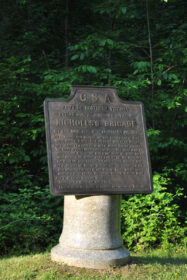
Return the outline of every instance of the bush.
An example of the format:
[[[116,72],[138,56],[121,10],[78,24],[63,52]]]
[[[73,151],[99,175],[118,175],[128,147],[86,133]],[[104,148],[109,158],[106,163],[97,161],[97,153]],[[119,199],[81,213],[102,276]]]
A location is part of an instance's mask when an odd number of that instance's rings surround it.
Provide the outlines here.
[[[8,254],[17,252],[17,254],[24,253],[28,253],[31,251],[40,251],[57,243],[62,227],[63,201],[62,197],[55,198],[50,195],[48,186],[42,190],[36,186],[29,189],[19,189],[19,193],[0,193],[1,197],[0,212],[1,217],[0,222],[0,250],[1,254],[5,253]]]
[[[166,187],[169,180],[158,174],[153,176],[154,190],[152,194],[144,195],[134,195],[122,200],[121,208],[122,236],[124,241],[127,245],[129,249],[143,249],[148,247],[152,247],[160,245],[166,247],[172,244],[181,243],[183,239],[184,235],[184,229],[180,225],[180,220],[181,212],[178,205],[174,202],[183,194],[181,187],[176,191],[175,195],[166,191]]]

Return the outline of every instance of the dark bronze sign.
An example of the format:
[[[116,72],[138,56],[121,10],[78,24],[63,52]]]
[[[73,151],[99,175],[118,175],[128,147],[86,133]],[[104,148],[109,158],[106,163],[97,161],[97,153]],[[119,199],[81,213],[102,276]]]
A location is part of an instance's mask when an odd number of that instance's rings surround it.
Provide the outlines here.
[[[150,163],[147,142],[143,106],[141,102],[128,102],[120,100],[116,94],[116,89],[109,87],[73,86],[71,95],[67,100],[59,99],[49,99],[45,100],[45,114],[48,156],[49,173],[51,194],[55,195],[72,194],[114,194],[137,193],[148,193],[152,192],[152,181]]]

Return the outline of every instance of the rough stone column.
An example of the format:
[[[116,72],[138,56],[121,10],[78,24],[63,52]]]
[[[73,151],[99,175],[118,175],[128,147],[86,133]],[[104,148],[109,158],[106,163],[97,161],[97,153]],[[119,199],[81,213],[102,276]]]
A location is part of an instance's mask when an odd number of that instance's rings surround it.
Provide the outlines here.
[[[62,262],[73,266],[95,268],[104,268],[113,265],[122,265],[128,262],[130,258],[129,253],[123,246],[120,230],[120,195],[76,195],[65,196],[64,203],[64,220],[63,229],[58,245],[53,248],[51,252],[51,256],[52,260]]]

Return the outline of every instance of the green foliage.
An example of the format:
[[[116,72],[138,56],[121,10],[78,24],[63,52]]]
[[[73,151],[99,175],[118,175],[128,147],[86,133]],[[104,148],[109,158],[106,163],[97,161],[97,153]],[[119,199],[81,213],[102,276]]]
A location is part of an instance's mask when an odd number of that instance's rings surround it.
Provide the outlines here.
[[[182,189],[179,188],[174,195],[166,191],[167,189],[168,179],[165,178],[157,174],[153,178],[154,186],[154,190],[152,194],[146,195],[134,195],[129,197],[128,199],[122,200],[121,211],[122,227],[123,235],[123,239],[130,249],[138,250],[160,245],[166,247],[173,245],[174,246],[179,243],[184,242],[184,229],[180,225],[180,221],[181,212],[176,202],[183,194]]]
[[[34,186],[28,189],[24,187],[20,188],[17,193],[7,193],[0,192],[1,201],[0,206],[0,213],[1,217],[0,224],[0,252],[10,254],[11,252],[22,253],[29,253],[31,250],[36,251],[43,250],[43,248],[49,247],[57,243],[62,226],[63,198],[55,198],[50,195],[48,188],[41,189],[40,187]]]

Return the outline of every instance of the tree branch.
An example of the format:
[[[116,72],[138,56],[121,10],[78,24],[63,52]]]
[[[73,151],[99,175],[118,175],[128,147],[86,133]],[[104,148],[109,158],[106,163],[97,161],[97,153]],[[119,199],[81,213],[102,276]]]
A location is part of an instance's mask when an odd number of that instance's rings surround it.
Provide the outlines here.
[[[65,17],[65,66],[68,67],[69,63],[69,59],[68,44],[68,27],[69,21],[68,23],[69,9],[69,0],[66,0],[66,9],[65,14],[66,12]]]
[[[154,80],[153,63],[152,47],[151,38],[150,24],[149,17],[149,10],[148,1],[150,0],[146,0],[146,7],[147,23],[148,34],[149,50],[150,63],[151,79],[151,84],[152,100],[152,104],[154,100]],[[154,130],[154,122],[153,113],[152,115],[152,124]]]

